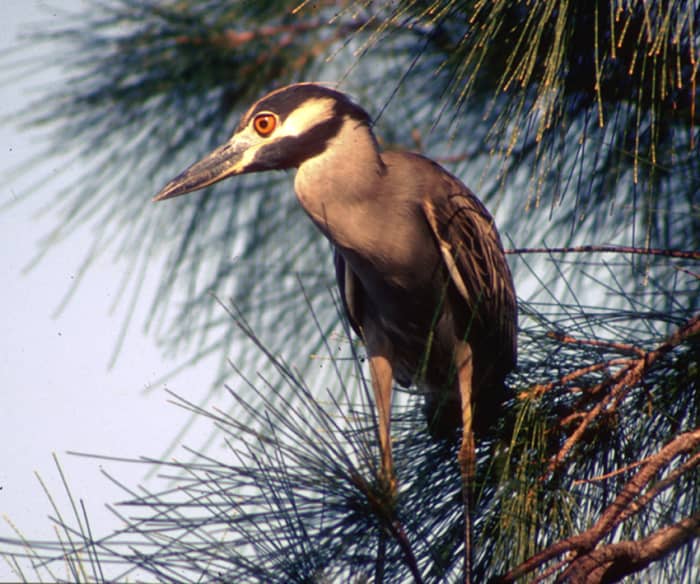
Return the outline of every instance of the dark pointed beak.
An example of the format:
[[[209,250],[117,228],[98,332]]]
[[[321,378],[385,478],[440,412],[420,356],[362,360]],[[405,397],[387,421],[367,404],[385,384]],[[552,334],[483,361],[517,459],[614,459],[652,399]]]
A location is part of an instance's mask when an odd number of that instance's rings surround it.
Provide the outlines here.
[[[245,172],[245,168],[248,164],[250,157],[245,155],[249,150],[249,142],[234,137],[230,141],[217,148],[202,159],[192,165],[172,180],[154,197],[152,201],[159,201],[175,197],[204,188],[228,177]]]

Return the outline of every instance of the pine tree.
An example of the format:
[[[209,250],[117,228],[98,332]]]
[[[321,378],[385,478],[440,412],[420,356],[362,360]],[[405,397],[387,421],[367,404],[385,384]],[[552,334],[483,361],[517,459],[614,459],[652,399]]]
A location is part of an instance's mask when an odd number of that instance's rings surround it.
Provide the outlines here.
[[[218,386],[228,383],[231,407],[225,413],[180,400],[194,415],[211,418],[216,438],[229,441],[227,457],[197,449],[186,462],[171,463],[178,488],[142,495],[125,489],[142,515],[126,519],[123,532],[96,537],[78,514],[57,543],[29,542],[27,554],[67,558],[76,578],[104,580],[102,569],[116,560],[121,578],[141,569],[160,581],[353,581],[456,580],[460,573],[460,487],[453,446],[431,443],[416,396],[405,392],[395,410],[397,472],[402,486],[398,502],[386,501],[376,480],[377,448],[360,347],[342,325],[335,297],[329,249],[295,202],[289,177],[267,173],[225,182],[197,196],[150,208],[148,199],[164,181],[229,135],[249,103],[274,87],[301,80],[334,80],[372,114],[381,144],[425,152],[462,178],[494,212],[509,252],[520,303],[519,368],[508,380],[513,394],[498,430],[479,446],[475,580],[615,581],[624,577],[689,582],[698,580],[700,519],[700,286],[700,170],[697,85],[700,15],[693,1],[391,2],[174,2],[111,0],[66,18],[55,30],[36,33],[31,42],[61,43],[66,83],[26,111],[32,123],[60,122],[46,156],[57,147],[91,163],[78,183],[56,197],[57,227],[50,245],[84,222],[101,227],[85,263],[114,249],[131,257],[137,279],[154,249],[168,249],[168,264],[147,325],[158,343],[192,361],[214,352],[222,358]],[[22,556],[12,542],[3,542],[10,559]],[[83,574],[87,555],[93,574]]]

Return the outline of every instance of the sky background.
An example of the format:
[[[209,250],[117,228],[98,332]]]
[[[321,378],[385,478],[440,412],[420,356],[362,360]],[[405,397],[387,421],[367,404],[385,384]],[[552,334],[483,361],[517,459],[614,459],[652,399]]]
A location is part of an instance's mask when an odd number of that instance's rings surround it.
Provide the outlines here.
[[[56,313],[77,272],[93,236],[88,226],[54,248],[39,264],[27,271],[41,241],[61,218],[54,213],[41,211],[54,195],[77,175],[59,157],[31,167],[21,174],[15,170],[45,144],[47,134],[20,127],[14,113],[43,95],[42,87],[63,82],[54,70],[27,78],[7,63],[34,58],[49,47],[17,51],[18,36],[57,18],[45,2],[3,0],[0,24],[0,210],[0,271],[3,305],[0,332],[0,537],[13,535],[5,518],[9,518],[27,538],[55,537],[49,519],[50,505],[34,473],[39,473],[64,513],[69,510],[51,454],[57,453],[75,497],[84,499],[94,531],[101,534],[119,525],[103,505],[123,499],[123,494],[99,473],[104,468],[131,486],[144,481],[146,466],[114,464],[65,454],[74,451],[129,457],[162,455],[189,415],[169,402],[162,383],[156,383],[178,363],[163,358],[153,339],[143,334],[139,327],[153,299],[153,286],[146,286],[143,305],[138,307],[134,323],[113,368],[109,366],[127,307],[119,306],[112,310],[117,288],[129,263],[102,258],[91,267],[74,297],[63,311]],[[212,382],[204,363],[168,381],[167,388],[196,401]],[[0,582],[14,580],[7,564],[0,558]],[[144,212],[151,212],[150,192],[143,192]],[[79,1],[60,1],[61,8],[80,7]],[[35,185],[36,177],[48,174],[57,178]],[[158,258],[154,258],[154,273],[159,273]],[[190,445],[201,442],[193,435]],[[146,483],[152,487],[157,479]]]

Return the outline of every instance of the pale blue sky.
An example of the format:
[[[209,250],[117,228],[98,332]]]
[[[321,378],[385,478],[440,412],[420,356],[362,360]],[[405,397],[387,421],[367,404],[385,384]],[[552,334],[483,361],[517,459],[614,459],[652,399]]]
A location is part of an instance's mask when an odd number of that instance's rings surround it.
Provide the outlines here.
[[[0,321],[0,436],[0,537],[12,533],[3,517],[9,517],[27,537],[51,537],[49,504],[33,472],[38,471],[58,500],[66,503],[50,453],[57,452],[76,496],[84,498],[97,533],[114,525],[103,504],[123,497],[99,472],[100,462],[66,455],[69,450],[124,456],[161,455],[184,421],[187,414],[169,403],[161,385],[145,396],[143,390],[165,374],[175,363],[163,360],[152,339],[142,334],[139,325],[153,298],[152,290],[144,290],[144,301],[115,367],[107,369],[125,311],[123,307],[110,314],[117,286],[128,265],[105,258],[96,262],[65,311],[55,316],[61,297],[69,288],[92,237],[88,227],[70,237],[27,274],[23,270],[37,251],[39,241],[59,219],[53,213],[37,214],[71,176],[70,171],[61,179],[31,187],[32,177],[9,172],[16,165],[28,159],[46,140],[45,134],[20,129],[9,119],[0,125],[0,206],[16,200],[14,207],[0,214],[0,276],[2,280],[3,317]],[[17,36],[31,23],[51,22],[52,14],[43,2],[4,0],[0,25],[0,52],[3,56],[0,71],[0,119],[42,94],[35,87],[63,81],[52,70],[30,79],[18,78],[16,70],[7,70],[8,52],[17,46]],[[212,381],[201,366],[177,377],[167,387],[197,401]],[[143,479],[144,467],[105,466],[132,486]],[[57,172],[62,161],[58,158],[30,171],[40,174]],[[0,581],[14,580],[5,562],[0,559]],[[144,192],[144,212],[150,212],[150,192]],[[62,7],[81,5],[75,0],[61,3]]]

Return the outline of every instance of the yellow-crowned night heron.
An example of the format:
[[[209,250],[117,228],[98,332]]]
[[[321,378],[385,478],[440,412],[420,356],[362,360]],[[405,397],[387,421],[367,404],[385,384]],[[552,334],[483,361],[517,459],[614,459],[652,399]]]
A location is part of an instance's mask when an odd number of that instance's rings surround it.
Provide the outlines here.
[[[369,115],[340,92],[310,82],[280,88],[259,100],[246,112],[231,139],[168,183],[154,199],[161,200],[185,194],[234,175],[269,170],[298,168],[294,184],[297,198],[314,223],[334,246],[337,281],[349,321],[366,346],[377,409],[383,477],[393,490],[394,482],[390,430],[390,411],[393,380],[425,388],[429,427],[434,435],[445,435],[462,424],[462,444],[458,456],[464,484],[466,532],[466,574],[469,575],[470,535],[469,499],[475,461],[473,430],[488,426],[497,414],[504,396],[503,381],[516,362],[516,300],[511,276],[492,217],[468,188],[437,164],[420,155],[398,152],[381,152],[373,134]]]

